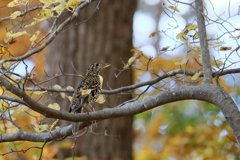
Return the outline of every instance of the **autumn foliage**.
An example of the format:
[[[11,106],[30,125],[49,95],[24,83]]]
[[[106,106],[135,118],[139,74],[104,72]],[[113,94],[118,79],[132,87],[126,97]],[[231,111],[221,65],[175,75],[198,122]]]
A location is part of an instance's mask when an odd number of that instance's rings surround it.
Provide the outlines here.
[[[136,115],[133,127],[135,140],[133,145],[133,149],[134,158],[138,160],[155,159],[213,159],[234,159],[240,154],[240,150],[236,146],[236,140],[229,125],[221,111],[210,103],[191,100],[185,100],[159,106],[153,109]],[[164,80],[155,82],[151,84],[143,86],[143,88],[136,88],[131,92],[135,101],[156,95],[164,91],[181,86],[199,86],[203,81],[203,69],[202,51],[199,42],[199,32],[197,22],[189,23],[184,26],[179,26],[183,29],[172,38],[188,49],[186,54],[166,60],[162,55],[173,52],[177,47],[171,44],[158,48],[158,52],[156,57],[149,57],[139,47],[129,48],[129,60],[123,64],[122,68],[117,68],[121,72],[131,68],[134,72],[134,83],[140,83],[144,81],[151,81],[174,70],[179,70],[188,71],[188,73],[180,73],[167,76]],[[52,1],[42,0],[37,1],[21,0],[15,0],[11,1],[0,1],[0,16],[0,48],[1,60],[12,58],[20,57],[46,43],[50,35],[49,30],[55,22],[53,19],[58,17],[64,12],[69,12],[73,14],[75,10],[82,2],[78,0],[56,0]],[[61,107],[58,102],[52,103],[48,103],[48,98],[51,91],[46,89],[43,84],[46,79],[46,74],[44,70],[47,45],[37,53],[20,60],[10,60],[3,63],[1,67],[1,72],[8,81],[12,84],[19,87],[27,94],[36,101],[47,106],[49,108],[60,111]],[[32,133],[43,133],[66,127],[58,125],[59,120],[57,119],[51,124],[44,123],[45,115],[30,109],[27,104],[11,101],[9,97],[17,98],[17,96],[1,86],[0,91],[2,96],[9,96],[8,99],[1,98],[0,110],[2,119],[0,122],[0,133],[3,134],[19,132],[21,130]],[[60,148],[71,149],[75,143],[67,139],[47,143],[43,142],[18,141],[1,143],[0,147],[2,159],[16,159],[21,156],[24,159],[37,159],[40,157],[44,160],[55,159]],[[73,92],[74,88],[71,86],[62,86],[55,84],[49,87],[63,99],[67,99],[70,103],[73,98],[66,93]],[[213,49],[224,53],[233,51],[232,47],[227,44],[219,38],[209,43],[209,49]],[[222,86],[228,93],[235,93],[236,97],[240,96],[238,87],[229,86],[225,80],[215,76],[213,80],[218,79],[212,83]],[[216,74],[227,68],[226,59],[216,59],[212,54],[210,60]],[[25,63],[26,59],[34,63],[34,67],[29,73],[27,70],[28,65],[24,64],[25,68],[21,68],[25,73],[23,76],[13,70],[21,63]],[[149,38],[159,38],[166,31],[157,30],[149,34]],[[169,4],[166,8],[173,13],[180,13],[181,11],[175,6]],[[96,103],[102,103],[107,102],[105,98],[107,94],[101,94]],[[89,94],[91,90],[87,90],[85,94]],[[56,73],[53,78],[60,76]],[[85,156],[78,159],[87,159]],[[27,10],[32,7],[31,11]],[[240,37],[232,37],[237,39]]]

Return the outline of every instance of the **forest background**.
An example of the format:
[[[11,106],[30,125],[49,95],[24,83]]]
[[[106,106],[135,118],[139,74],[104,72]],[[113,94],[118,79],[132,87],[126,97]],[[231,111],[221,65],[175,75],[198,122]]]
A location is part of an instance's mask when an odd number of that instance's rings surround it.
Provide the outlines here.
[[[96,111],[104,109],[130,105],[136,101],[143,110],[139,110],[133,113],[117,110],[115,115],[99,112],[103,117],[98,119],[116,118],[109,121],[98,122],[97,126],[93,123],[88,129],[84,128],[89,124],[85,115],[81,134],[76,138],[70,134],[70,118],[58,120],[53,111],[46,113],[37,109],[29,107],[27,101],[22,102],[16,92],[6,87],[1,79],[1,135],[8,137],[15,137],[3,139],[0,144],[2,159],[40,159],[70,159],[75,156],[79,159],[145,159],[213,159],[237,159],[240,152],[238,145],[237,127],[229,125],[226,114],[219,106],[211,104],[211,100],[199,101],[194,100],[197,96],[201,97],[201,93],[193,92],[193,98],[183,98],[167,100],[159,105],[152,106],[144,105],[143,101],[139,101],[159,95],[183,86],[199,86],[207,80],[202,77],[206,73],[202,58],[202,45],[199,39],[201,35],[199,23],[198,1],[175,1],[143,0],[127,2],[123,0],[119,1],[104,0],[100,1],[70,1],[64,4],[62,0],[49,2],[43,1],[13,0],[15,1],[0,1],[0,12],[1,76],[23,91],[36,101],[53,109],[67,112],[73,90],[79,83],[87,68],[93,62],[98,61],[112,63],[111,67],[100,72],[103,77],[103,95],[99,101],[100,105],[94,104]],[[200,15],[204,16],[204,21],[207,32],[206,36],[210,58],[211,69],[213,73],[212,81],[215,86],[221,86],[231,97],[237,107],[239,103],[239,34],[240,22],[238,21],[240,14],[238,1],[213,1],[203,1],[203,11]],[[45,141],[32,140],[21,138],[14,134],[23,131],[31,133],[48,133],[55,134],[54,129],[65,131],[66,136],[61,138],[46,138]],[[71,19],[62,29],[61,25],[69,18]],[[51,36],[52,32],[57,30],[57,37]],[[101,153],[93,152],[100,147]],[[219,90],[213,90],[214,94],[219,94]],[[183,97],[186,92],[181,88]],[[74,14],[79,7],[78,15]],[[232,114],[236,114],[236,107]],[[52,41],[46,42],[53,37]],[[127,117],[121,119],[116,117]],[[38,136],[32,138],[38,139]]]

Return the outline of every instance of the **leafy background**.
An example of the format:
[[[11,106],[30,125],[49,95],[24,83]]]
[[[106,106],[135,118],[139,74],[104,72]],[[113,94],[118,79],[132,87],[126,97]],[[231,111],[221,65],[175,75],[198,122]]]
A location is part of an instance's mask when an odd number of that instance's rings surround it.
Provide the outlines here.
[[[228,124],[219,109],[211,104],[204,102],[190,100],[173,103],[158,107],[152,110],[136,115],[133,126],[134,132],[134,140],[133,149],[134,158],[138,160],[165,159],[194,159],[198,160],[205,159],[237,159],[237,155],[240,154],[240,150],[236,147],[235,139]],[[157,26],[156,10],[152,9],[158,6],[164,8],[166,5],[159,1],[155,0],[155,3],[151,5],[145,1],[139,1],[139,6],[135,16],[134,29],[134,38],[133,40],[135,49],[143,51],[144,56],[135,61],[139,70],[134,70],[135,83],[156,78],[154,74],[140,70],[147,67],[141,64],[147,64],[148,59],[146,57],[151,56],[156,59],[148,66],[153,73],[160,73],[174,69],[179,69],[182,67],[193,71],[199,68],[199,64],[195,63],[194,58],[199,59],[198,52],[191,55],[185,56],[176,53],[183,53],[187,46],[187,41],[182,40],[186,45],[178,50],[174,48],[172,41],[166,41],[168,44],[162,44],[163,39],[163,35],[159,33]],[[41,115],[22,106],[12,111],[12,115],[26,131],[35,132],[38,126],[44,127],[38,124],[43,117]],[[36,81],[40,81],[44,79],[44,71],[43,69],[46,64],[45,57],[45,49],[41,54],[37,54],[28,59],[27,64],[33,63],[35,67],[32,76]],[[23,55],[29,48],[31,44],[29,35],[23,35],[17,38],[17,43],[10,44],[8,51],[18,56]],[[43,152],[43,160],[51,159],[55,156],[59,148],[72,148],[72,141],[65,140],[60,142],[54,142],[48,143]],[[27,148],[34,146],[42,147],[42,143],[24,142],[8,142],[0,144],[1,154],[11,152],[11,149],[17,150]],[[239,88],[236,81],[226,76],[224,80],[220,80],[220,84],[231,93],[236,102],[239,102]],[[41,150],[37,148],[30,149],[25,153],[11,154],[3,155],[0,159],[17,159],[20,155],[28,159],[38,159]],[[156,87],[162,88],[158,90],[151,87],[142,98],[156,94],[165,89],[183,84],[169,78],[169,82],[159,82]],[[26,29],[29,34],[34,35],[36,31],[41,30],[39,37],[44,33],[46,25],[39,23],[30,28]],[[0,26],[0,43],[3,44],[6,37],[6,27],[10,28],[11,24],[7,22],[3,22]],[[185,23],[181,23],[181,19],[177,20],[179,27],[174,36],[174,43],[179,33],[181,42],[181,36],[187,36],[183,34]],[[156,57],[157,54],[156,47],[163,48],[169,46],[172,52]],[[0,10],[1,17],[5,17],[15,12],[14,8],[5,8]],[[14,132],[15,128],[0,124],[0,133],[9,132]],[[142,21],[146,23],[152,21],[152,26],[146,26],[150,29],[136,27],[136,25],[145,27],[141,25],[137,25]],[[191,12],[185,12],[179,5],[178,8],[183,17]],[[213,44],[212,52],[217,49],[219,50],[222,44],[216,48],[217,43]],[[0,1],[0,7],[7,4],[11,1]],[[2,100],[0,107],[3,111],[6,104]],[[186,81],[191,82],[196,82],[190,77],[186,77]],[[138,93],[142,92],[145,88],[141,88],[134,91]],[[37,99],[41,93],[36,93],[32,95]],[[2,46],[1,53],[7,52]],[[192,29],[191,34],[193,35],[197,32]],[[184,65],[188,59],[190,65]],[[7,54],[3,54],[2,58],[6,58]],[[149,16],[151,20],[147,20],[146,16]],[[78,159],[86,159],[86,157],[82,157]],[[139,21],[139,14],[142,14]],[[32,5],[36,4],[33,0]],[[198,81],[202,79],[197,77]],[[48,128],[39,128],[43,130]],[[194,20],[190,21],[194,24]]]

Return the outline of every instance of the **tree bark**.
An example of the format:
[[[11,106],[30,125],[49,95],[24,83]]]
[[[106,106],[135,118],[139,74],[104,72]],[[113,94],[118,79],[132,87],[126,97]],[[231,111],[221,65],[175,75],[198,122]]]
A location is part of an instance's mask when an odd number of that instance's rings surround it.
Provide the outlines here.
[[[204,73],[204,83],[212,83],[212,70],[210,58],[209,49],[208,45],[207,34],[205,22],[204,15],[205,15],[203,10],[204,6],[203,5],[203,1],[201,0],[196,0],[195,4],[196,8],[197,17],[197,21],[199,33],[200,43],[202,55],[203,71],[204,69],[203,75]]]
[[[64,73],[76,73],[70,62],[72,62],[78,73],[84,76],[89,65],[94,62],[107,63],[112,63],[111,67],[102,70],[100,74],[102,75],[104,80],[103,84],[103,88],[117,88],[123,86],[130,85],[132,82],[132,74],[129,70],[122,72],[116,79],[115,75],[116,71],[115,68],[119,69],[123,68],[122,59],[126,62],[131,55],[129,51],[132,47],[132,30],[133,16],[137,1],[122,1],[124,0],[115,1],[103,0],[100,5],[99,8],[87,22],[71,28],[60,34],[58,36],[52,43],[49,48],[48,65],[48,74],[53,75],[60,72],[59,65]],[[108,135],[113,135],[113,137],[88,133],[78,138],[75,148],[75,156],[87,156],[88,159],[96,159],[107,160],[116,158],[119,159],[132,159],[132,117],[128,117],[124,118],[118,118],[110,120],[105,120],[97,124],[97,128],[93,125],[94,132],[104,134],[106,129]],[[75,88],[80,84],[81,78],[65,76],[57,79],[51,82],[51,85],[58,84],[62,86],[72,86]],[[89,17],[96,7],[98,2],[94,2],[80,12],[78,17],[70,25],[81,22]],[[111,95],[107,97],[107,101],[104,105],[105,106],[113,107],[120,103],[130,99],[130,95]],[[52,101],[58,102],[61,106],[61,110],[67,111],[70,103],[59,96]],[[73,155],[69,150],[67,151],[59,151],[58,158],[62,159]],[[93,105],[96,111],[103,109],[103,105],[95,103]],[[64,126],[68,125],[71,123],[62,121],[60,125]],[[60,19],[60,21],[64,19],[68,13],[65,13]]]

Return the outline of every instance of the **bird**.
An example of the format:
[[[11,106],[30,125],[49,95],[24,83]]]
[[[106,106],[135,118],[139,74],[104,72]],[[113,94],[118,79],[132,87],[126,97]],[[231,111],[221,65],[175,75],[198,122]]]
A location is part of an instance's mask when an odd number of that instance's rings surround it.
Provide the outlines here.
[[[101,77],[99,74],[100,70],[104,68],[108,67],[112,64],[107,63],[101,64],[103,63],[92,63],[88,68],[85,76],[73,94],[70,106],[69,107],[69,113],[77,113],[90,112],[94,111],[89,107],[92,107],[91,104],[96,101],[99,95],[100,95],[102,83],[101,85]],[[78,134],[79,122],[73,122],[72,125],[72,133],[74,134]]]

